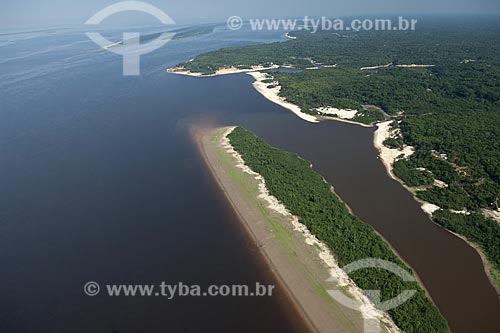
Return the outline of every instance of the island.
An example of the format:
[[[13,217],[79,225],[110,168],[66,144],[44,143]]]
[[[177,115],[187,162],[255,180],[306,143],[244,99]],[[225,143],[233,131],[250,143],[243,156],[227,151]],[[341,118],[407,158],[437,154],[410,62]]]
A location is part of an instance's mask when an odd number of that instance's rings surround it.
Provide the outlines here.
[[[390,272],[376,268],[363,269],[348,275],[339,268],[357,260],[374,257],[392,262],[413,275],[412,270],[395,254],[391,248],[376,232],[373,228],[353,215],[348,207],[339,198],[324,178],[313,170],[310,162],[290,153],[274,148],[248,131],[240,127],[221,128],[223,129],[199,131],[197,135],[199,145],[207,163],[226,194],[265,256],[287,285],[291,284],[289,291],[299,303],[304,313],[320,331],[329,331],[335,327],[346,332],[360,330],[354,314],[346,315],[344,307],[332,307],[327,289],[342,289],[359,302],[363,317],[379,319],[389,332],[448,332],[447,323],[417,280],[406,282]],[[396,297],[404,290],[415,290],[413,297],[402,305],[386,312],[376,308],[361,290],[380,290],[384,300]],[[316,296],[304,296],[307,289],[315,290]]]

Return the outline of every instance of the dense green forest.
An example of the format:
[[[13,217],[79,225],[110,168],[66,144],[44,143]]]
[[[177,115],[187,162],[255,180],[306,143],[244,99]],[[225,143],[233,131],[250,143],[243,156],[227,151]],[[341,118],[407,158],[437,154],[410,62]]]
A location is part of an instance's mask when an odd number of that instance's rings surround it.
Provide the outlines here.
[[[297,217],[319,239],[329,246],[341,266],[366,258],[378,258],[387,260],[397,264],[413,274],[409,268],[397,257],[388,245],[370,226],[351,214],[348,209],[331,190],[331,186],[317,173],[311,169],[310,162],[290,153],[276,149],[243,128],[238,127],[229,136],[230,141],[235,150],[239,152],[248,166],[264,178],[269,192],[284,204],[291,213]],[[388,311],[395,323],[406,332],[447,332],[448,328],[445,320],[417,282],[405,282],[393,274],[381,269],[371,268],[357,271],[350,276],[360,288],[366,290],[381,290],[384,301],[397,296],[404,290],[417,290],[415,296],[401,306]]]
[[[485,254],[493,270],[492,277],[497,280],[500,279],[498,268],[500,265],[500,225],[496,223],[493,223],[482,215],[476,214],[465,215],[461,214],[455,214],[448,211],[442,210],[433,215],[436,222],[454,232],[464,236],[469,240],[477,244]]]
[[[198,56],[192,62],[180,64],[193,71],[212,73],[220,67],[233,66],[247,68],[252,65],[290,65],[304,70],[298,73],[280,72],[269,73],[281,87],[280,95],[300,107],[304,113],[316,113],[316,108],[329,106],[359,110],[361,115],[353,120],[369,124],[392,116],[401,133],[385,141],[386,146],[398,148],[408,145],[416,147],[416,153],[408,159],[400,159],[394,165],[394,173],[410,187],[416,187],[418,197],[437,205],[446,210],[465,210],[479,213],[481,208],[498,209],[493,203],[500,197],[500,35],[500,22],[486,19],[482,20],[464,19],[459,21],[444,21],[420,20],[417,31],[369,31],[333,33],[328,31],[324,32],[295,31],[288,34],[298,38],[284,42],[223,49]],[[445,227],[466,223],[475,228],[474,218],[448,215]],[[364,110],[365,104],[379,106],[385,114]],[[478,228],[483,235],[473,239],[488,239],[491,228]],[[396,67],[402,64],[433,65],[425,68]],[[481,245],[488,254],[497,250],[490,243]],[[382,68],[361,70],[361,67],[389,65]],[[492,225],[498,223],[486,218],[484,223]],[[336,65],[333,69],[324,65]],[[434,180],[438,181],[441,186],[436,186]],[[306,70],[314,66],[317,70]]]
[[[461,21],[435,20],[420,20],[417,31],[369,31],[333,33],[329,31],[319,32],[313,34],[308,31],[293,31],[288,34],[298,39],[274,43],[232,48],[225,48],[197,56],[193,61],[181,64],[193,72],[214,73],[217,69],[230,66],[247,67],[254,65],[291,65],[298,68],[308,68],[314,65],[336,65],[340,68],[357,68],[390,64],[432,64],[438,66],[447,66],[459,64],[465,60],[474,60],[465,62],[498,63],[498,31],[500,23],[493,20],[473,21],[465,19]]]

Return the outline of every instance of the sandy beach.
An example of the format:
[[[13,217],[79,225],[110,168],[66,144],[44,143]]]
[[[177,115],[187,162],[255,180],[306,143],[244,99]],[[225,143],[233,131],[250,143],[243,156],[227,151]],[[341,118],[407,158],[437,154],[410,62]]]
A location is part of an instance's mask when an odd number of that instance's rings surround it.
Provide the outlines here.
[[[481,211],[485,217],[486,217],[490,218],[494,220],[498,223],[500,224],[500,211],[495,210],[491,209],[482,209]]]
[[[170,68],[166,70],[169,73],[180,75],[183,75],[197,77],[211,77],[223,75],[243,73],[249,73],[253,72],[266,70],[279,68],[278,64],[269,67],[259,66],[253,66],[249,69],[239,69],[235,67],[231,67],[223,68],[218,70],[213,74],[204,74],[197,72],[193,72],[186,70],[182,66]]]
[[[399,129],[391,129],[390,124],[394,121],[391,120],[383,122],[377,124],[377,129],[374,134],[374,146],[379,152],[379,157],[386,169],[388,175],[393,179],[397,181],[411,193],[413,194],[415,200],[420,203],[422,210],[432,219],[433,213],[440,209],[440,207],[431,203],[427,202],[417,198],[415,190],[406,185],[405,183],[394,174],[393,167],[394,162],[403,154],[405,159],[410,156],[415,152],[415,148],[410,146],[405,146],[403,150],[386,147],[383,143],[386,139],[391,137],[396,134]]]
[[[310,324],[313,331],[322,332],[363,332],[363,318],[380,319],[384,332],[399,332],[386,313],[377,310],[339,267],[329,249],[314,236],[272,196],[267,191],[264,180],[245,165],[238,153],[233,150],[226,137],[233,128],[196,130],[195,136],[201,152],[214,177],[237,213],[246,230],[258,246],[271,268],[283,284],[291,298]],[[342,289],[359,303],[362,313],[344,307],[332,299],[326,290]],[[326,282],[333,275],[335,282]]]
[[[267,88],[271,84],[262,82],[267,79],[266,74],[258,71],[247,73],[255,79],[253,87],[268,100],[289,110],[302,119],[309,122],[316,123],[325,120],[330,120],[344,122],[364,127],[373,127],[373,125],[366,124],[355,121],[351,119],[357,114],[357,110],[340,109],[332,107],[320,108],[316,110],[319,114],[315,116],[302,112],[299,106],[289,102],[284,98],[279,95],[281,88],[277,82],[274,82],[274,88]],[[327,115],[336,115],[336,117],[332,117]]]
[[[252,76],[255,80],[252,86],[263,96],[270,101],[290,111],[303,120],[313,123],[317,123],[323,120],[331,120],[344,122],[364,127],[372,127],[374,126],[354,121],[352,119],[357,113],[355,110],[339,109],[332,107],[318,109],[317,112],[321,113],[316,116],[302,112],[299,106],[289,102],[284,98],[279,95],[281,88],[276,81],[273,88],[267,88],[271,84],[263,82],[269,77],[262,71],[280,68],[277,64],[270,67],[254,66],[250,69],[238,69],[235,67],[220,69],[213,74],[205,75],[201,73],[187,71],[182,67],[176,67],[167,69],[167,73],[196,77],[213,77],[221,75],[244,73]],[[328,115],[336,115],[336,117],[328,117]],[[292,67],[282,66],[285,68],[294,68]],[[331,65],[332,68],[337,65]],[[316,67],[309,69],[317,69]]]
[[[480,247],[463,236],[443,227],[435,222],[433,218],[433,214],[442,208],[434,204],[419,199],[416,195],[416,191],[405,184],[402,180],[395,176],[393,169],[393,165],[397,158],[402,154],[406,157],[411,156],[415,151],[414,147],[407,146],[402,150],[389,148],[383,145],[384,140],[397,133],[389,127],[391,121],[387,121],[378,124],[374,136],[374,145],[379,151],[379,156],[387,170],[388,175],[392,178],[397,181],[413,195],[414,199],[421,205],[421,209],[428,215],[432,222],[441,227],[448,232],[463,240],[473,248],[474,248],[481,258],[487,276],[491,284],[500,296],[500,287],[496,281],[500,281],[500,273],[491,265]],[[485,216],[493,219],[500,223],[500,212],[488,211],[483,210],[482,212]],[[453,213],[466,215],[470,213],[465,210],[461,211],[451,210]],[[444,186],[443,183],[437,182],[437,186]]]
[[[321,113],[331,115],[335,115],[340,118],[343,119],[352,119],[356,116],[358,112],[357,110],[347,109],[340,109],[333,107],[323,107],[321,108],[317,108],[316,110]]]
[[[402,68],[426,68],[433,67],[436,65],[418,64],[403,64],[395,65],[392,63],[388,63],[390,64],[376,66],[366,67],[361,67],[360,70],[362,71],[369,70],[373,70],[391,67],[392,66]]]
[[[273,88],[267,88],[271,84],[262,82],[268,78],[262,66],[254,66],[252,69],[240,70],[233,68],[222,69],[211,75],[203,75],[200,73],[193,73],[186,71],[179,67],[166,70],[170,73],[199,77],[211,77],[220,75],[240,73],[245,73],[253,77],[255,80],[252,85],[260,94],[270,101],[281,106],[290,111],[303,120],[313,123],[317,123],[324,120],[334,120],[368,128],[376,126],[377,128],[374,135],[374,146],[379,152],[379,157],[384,165],[389,176],[399,182],[408,190],[413,193],[415,192],[408,187],[398,178],[393,174],[393,165],[396,159],[402,154],[406,157],[411,156],[415,150],[413,147],[407,146],[402,150],[386,147],[383,143],[385,140],[395,134],[395,130],[390,129],[391,120],[371,125],[353,121],[352,118],[357,114],[357,110],[347,110],[330,107],[316,109],[320,114],[316,116],[310,115],[302,112],[299,106],[289,102],[284,98],[279,95],[281,88],[276,81]],[[416,200],[421,203],[423,211],[431,217],[434,212],[441,208],[425,201],[420,200],[415,196]],[[367,67],[360,70],[382,68],[391,66],[392,64],[381,66]],[[401,66],[421,66],[419,65],[398,65]],[[335,115],[338,117],[329,117],[324,115]],[[267,69],[277,68],[278,66]],[[430,65],[421,65],[424,66],[432,66]]]
[[[361,71],[368,70],[372,70],[384,68],[388,68],[388,67],[392,66],[392,63],[388,63],[390,64],[375,66],[365,67],[361,67],[360,69]]]
[[[197,135],[197,140],[207,163],[226,196],[238,213],[247,231],[259,247],[271,268],[285,287],[290,297],[309,323],[313,331],[326,332],[351,332],[362,331],[363,319],[372,316],[383,319],[386,331],[399,331],[385,313],[379,313],[369,304],[369,300],[362,306],[362,314],[343,307],[329,297],[327,290],[338,288],[346,289],[362,304],[364,295],[346,280],[337,279],[340,283],[332,288],[331,283],[326,287],[325,282],[332,274],[341,274],[342,270],[335,264],[334,257],[321,243],[317,243],[297,221],[280,208],[278,203],[265,195],[265,189],[255,176],[245,172],[243,168],[235,173],[240,173],[240,182],[234,180],[235,162],[227,162],[227,156],[231,156],[221,142],[214,141],[213,135]],[[411,156],[415,151],[414,147],[406,146],[402,150],[386,147],[383,143],[386,139],[398,134],[399,128],[390,128],[391,120],[369,125],[359,123],[352,120],[355,116],[354,110],[345,110],[329,107],[316,110],[321,114],[315,115],[303,113],[300,108],[279,95],[281,88],[278,82],[262,82],[272,77],[262,71],[280,67],[276,65],[266,69],[262,66],[255,66],[250,69],[224,68],[211,75],[203,75],[186,71],[182,68],[168,69],[169,73],[200,77],[208,77],[239,73],[246,73],[254,78],[253,87],[268,100],[283,107],[305,121],[317,123],[323,120],[334,120],[366,127],[377,127],[373,139],[374,146],[379,152],[379,157],[386,169],[388,175],[412,193],[415,199],[433,222],[433,215],[440,207],[416,198],[416,191],[403,183],[393,172],[393,164],[398,158]],[[456,234],[445,228],[449,232],[465,241],[478,252],[481,257],[485,271],[492,285],[499,291],[496,281],[500,281],[500,272],[493,270],[479,247],[462,236]],[[422,68],[435,66],[414,64],[402,65],[387,64],[387,65],[360,68],[364,70],[386,68],[391,66],[403,68]],[[489,217],[498,219],[500,214],[483,213]],[[435,186],[447,186],[436,181]],[[328,117],[329,113],[337,117]],[[225,164],[220,162],[226,158]],[[253,192],[247,188],[254,188]],[[237,160],[236,156],[231,157]]]
[[[396,65],[396,67],[405,68],[425,68],[434,67],[435,65],[417,64],[403,64],[399,65]]]
[[[405,158],[411,156],[415,151],[414,147],[407,146],[402,150],[387,147],[383,144],[385,140],[396,134],[397,129],[395,130],[390,127],[390,125],[394,121],[391,120],[383,122],[377,124],[377,129],[374,134],[374,145],[376,149],[378,149],[380,158],[386,168],[388,175],[395,180],[400,180],[393,174],[393,165],[397,158],[403,154]]]
[[[306,121],[316,123],[320,121],[314,116],[301,112],[300,107],[294,104],[287,102],[284,98],[279,96],[281,88],[278,84],[273,88],[268,88],[269,83],[261,82],[267,78],[265,73],[260,72],[256,71],[247,73],[252,76],[255,80],[252,86],[267,99],[272,102],[281,106],[289,110],[302,119]]]
[[[364,127],[378,127],[374,134],[374,146],[379,152],[379,157],[385,167],[388,174],[391,178],[397,181],[410,192],[414,194],[415,200],[419,202],[423,211],[432,218],[432,214],[441,208],[433,204],[421,200],[416,197],[414,190],[405,185],[403,181],[396,177],[393,171],[393,165],[397,158],[404,154],[405,158],[411,156],[415,151],[414,147],[409,146],[405,146],[403,150],[386,147],[383,143],[386,139],[396,134],[399,129],[392,129],[390,126],[392,120],[377,123],[373,125],[357,122],[352,120],[357,114],[357,110],[341,109],[330,107],[319,108],[316,110],[319,114],[315,116],[301,112],[300,107],[287,101],[279,95],[281,88],[277,81],[272,84],[262,82],[269,78],[263,71],[267,69],[275,69],[280,67],[274,64],[272,67],[254,66],[250,69],[224,68],[211,75],[203,75],[200,73],[193,73],[185,70],[181,67],[168,68],[167,72],[175,74],[199,77],[211,77],[228,74],[245,73],[253,77],[255,80],[252,85],[260,94],[270,101],[281,106],[290,111],[303,120],[313,123],[318,123],[325,120],[331,120],[343,122]],[[392,63],[386,65],[360,68],[366,70],[382,68],[386,68],[393,65]],[[421,65],[412,64],[408,65],[395,65],[398,67],[431,67],[434,65]],[[275,85],[270,89],[268,85]],[[330,117],[327,115],[334,115],[337,117]]]

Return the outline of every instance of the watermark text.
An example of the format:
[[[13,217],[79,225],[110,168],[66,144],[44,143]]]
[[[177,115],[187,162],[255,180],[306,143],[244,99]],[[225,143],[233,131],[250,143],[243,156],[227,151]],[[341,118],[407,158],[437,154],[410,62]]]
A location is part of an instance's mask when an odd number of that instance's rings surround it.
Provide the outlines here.
[[[276,31],[281,30],[288,31],[305,30],[314,33],[322,31],[412,31],[416,30],[418,20],[413,18],[406,18],[401,16],[396,19],[352,19],[350,21],[338,18],[333,19],[325,17],[313,18],[306,16],[300,19],[249,19],[247,22],[238,16],[230,16],[227,21],[227,25],[230,30],[240,30],[245,24],[249,24],[252,31]]]

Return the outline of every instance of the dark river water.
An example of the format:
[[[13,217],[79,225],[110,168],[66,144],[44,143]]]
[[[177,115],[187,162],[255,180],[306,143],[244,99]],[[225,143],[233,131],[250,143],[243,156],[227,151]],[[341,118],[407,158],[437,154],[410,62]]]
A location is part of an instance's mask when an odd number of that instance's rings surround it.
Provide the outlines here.
[[[237,35],[220,29],[211,35],[174,41],[142,59],[142,76],[122,77],[120,56],[101,51],[79,30],[1,36],[0,86],[0,332],[223,332],[304,332],[306,327],[279,286],[273,297],[180,297],[170,300],[160,297],[88,297],[83,292],[83,286],[88,280],[106,284],[156,284],[162,282],[207,285],[216,284],[278,284],[257,251],[242,231],[236,216],[208,172],[189,133],[190,126],[243,125],[276,146],[295,152],[312,161],[315,168],[333,184],[337,192],[361,218],[374,226],[415,270],[455,332],[500,332],[500,301],[488,282],[477,253],[462,241],[433,224],[406,190],[387,176],[372,144],[373,130],[336,122],[308,123],[264,99],[251,86],[251,76],[241,75],[199,79],[166,74],[164,69],[203,52],[221,47],[279,40],[280,33],[256,34],[241,32]]]

